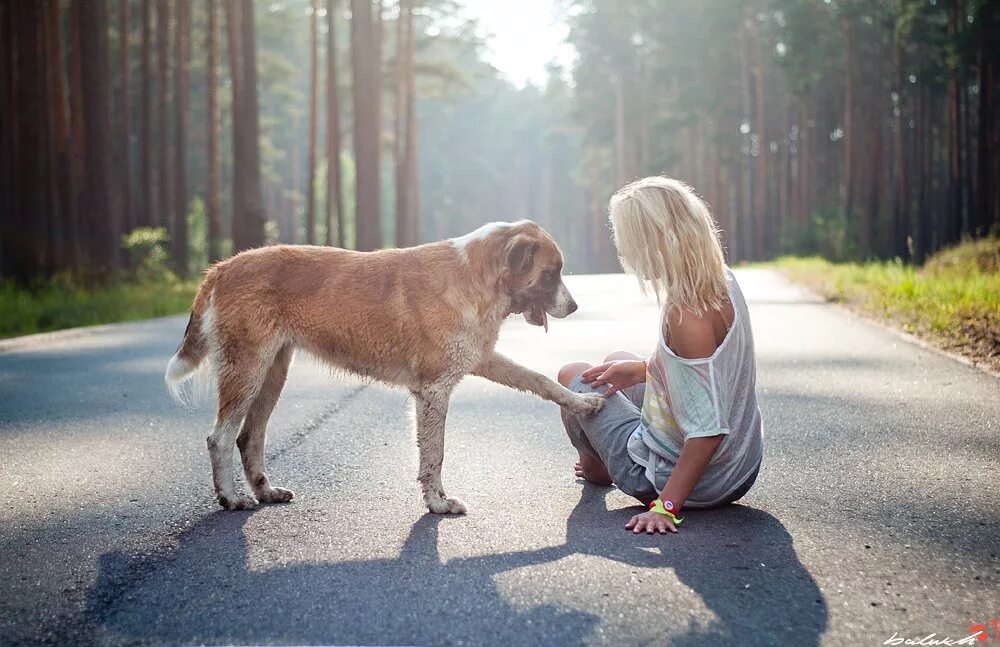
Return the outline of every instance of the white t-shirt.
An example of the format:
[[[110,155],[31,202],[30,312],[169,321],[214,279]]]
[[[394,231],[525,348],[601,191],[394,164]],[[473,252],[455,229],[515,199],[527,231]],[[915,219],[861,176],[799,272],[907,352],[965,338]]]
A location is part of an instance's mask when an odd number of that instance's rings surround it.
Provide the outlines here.
[[[755,390],[755,353],[749,314],[745,300],[733,273],[726,267],[730,296],[734,311],[733,323],[725,338],[711,357],[698,359],[680,358],[672,352],[661,336],[655,353],[649,360],[641,423],[628,439],[628,450],[631,458],[646,469],[646,476],[659,491],[663,488],[673,469],[685,440],[696,437],[725,436],[686,502],[685,507],[705,507],[717,504],[743,484],[760,464],[763,450],[762,425]]]

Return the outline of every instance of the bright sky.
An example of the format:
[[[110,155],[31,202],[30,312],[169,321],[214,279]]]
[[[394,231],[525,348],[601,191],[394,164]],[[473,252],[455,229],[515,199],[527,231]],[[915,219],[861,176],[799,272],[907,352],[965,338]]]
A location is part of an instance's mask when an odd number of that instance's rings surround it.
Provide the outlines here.
[[[543,84],[547,76],[545,70],[547,64],[554,59],[566,66],[574,59],[574,49],[565,43],[568,27],[561,19],[556,7],[556,0],[462,0],[468,15],[477,19],[487,36],[492,35],[487,41],[489,50],[487,58],[509,81],[522,88],[528,82],[537,85]]]

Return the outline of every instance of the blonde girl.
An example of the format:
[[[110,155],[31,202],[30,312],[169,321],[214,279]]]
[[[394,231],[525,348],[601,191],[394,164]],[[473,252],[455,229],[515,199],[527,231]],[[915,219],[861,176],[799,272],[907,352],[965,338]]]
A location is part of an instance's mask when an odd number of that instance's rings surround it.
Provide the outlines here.
[[[622,491],[649,505],[650,511],[634,516],[625,527],[635,532],[675,532],[683,520],[682,509],[712,507],[733,502],[747,493],[757,477],[762,456],[761,419],[755,391],[755,358],[752,332],[746,302],[734,275],[725,264],[715,223],[705,204],[683,183],[666,177],[647,177],[621,188],[610,200],[610,219],[621,266],[639,278],[643,291],[652,290],[662,305],[659,341],[653,354],[646,358],[622,351],[611,353],[598,367],[579,362],[566,365],[559,371],[558,380],[576,393],[601,392],[608,398],[600,413],[581,417],[563,411],[563,421],[572,444],[579,452],[576,475],[599,484],[616,484]]]

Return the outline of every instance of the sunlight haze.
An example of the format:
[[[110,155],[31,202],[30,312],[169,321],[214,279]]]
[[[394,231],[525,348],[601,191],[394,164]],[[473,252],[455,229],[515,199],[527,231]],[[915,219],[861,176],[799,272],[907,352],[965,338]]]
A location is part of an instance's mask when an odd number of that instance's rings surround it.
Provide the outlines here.
[[[560,15],[555,3],[550,0],[464,0],[466,14],[480,21],[480,29],[488,38],[487,60],[499,70],[504,77],[519,87],[529,83],[542,86],[546,79],[546,67],[553,59],[565,66],[573,60],[573,49],[565,42],[568,28]]]

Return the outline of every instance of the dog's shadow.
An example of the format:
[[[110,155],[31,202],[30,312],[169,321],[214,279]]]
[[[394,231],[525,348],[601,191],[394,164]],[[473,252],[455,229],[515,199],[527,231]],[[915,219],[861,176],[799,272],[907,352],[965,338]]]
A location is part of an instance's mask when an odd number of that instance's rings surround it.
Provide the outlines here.
[[[182,534],[177,549],[146,558],[111,551],[101,557],[98,578],[88,594],[88,617],[109,640],[181,644],[204,643],[451,644],[582,644],[601,620],[598,615],[545,603],[515,607],[496,589],[495,575],[580,554],[601,557],[637,567],[674,570],[681,581],[697,593],[717,618],[710,622],[692,622],[684,616],[670,617],[670,644],[817,644],[826,626],[827,608],[817,586],[794,554],[789,535],[777,519],[761,511],[737,505],[698,515],[698,522],[676,537],[634,536],[619,528],[637,509],[607,510],[604,490],[587,486],[568,520],[566,543],[542,549],[440,560],[437,545],[439,524],[455,522],[432,514],[416,521],[398,558],[273,566],[250,571],[243,525],[252,513],[222,513],[209,516]],[[665,596],[661,614],[671,614]]]

